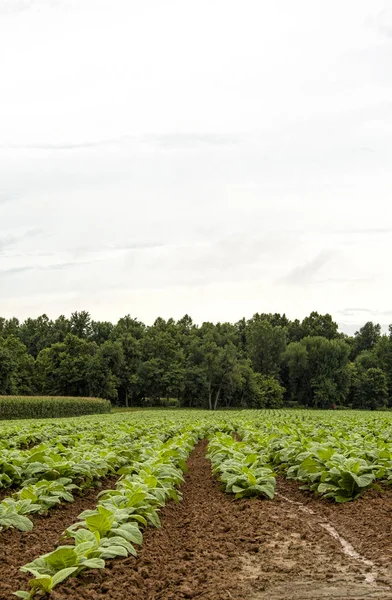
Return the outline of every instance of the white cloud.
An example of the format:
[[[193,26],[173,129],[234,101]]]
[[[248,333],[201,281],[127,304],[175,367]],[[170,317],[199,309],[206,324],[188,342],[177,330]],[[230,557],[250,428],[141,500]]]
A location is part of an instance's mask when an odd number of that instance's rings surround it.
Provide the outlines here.
[[[389,37],[392,37],[392,5],[384,7],[376,17],[374,20],[374,23],[380,32],[384,34]]]
[[[22,317],[46,312],[52,315],[87,308],[97,317],[116,319],[127,311],[148,322],[158,315],[179,317],[187,311],[197,319],[233,320],[256,311],[280,311],[299,318],[314,310],[333,313],[348,330],[366,318],[365,312],[344,313],[345,307],[360,305],[386,321],[392,289],[389,255],[392,229],[391,189],[392,137],[392,45],[388,37],[388,5],[381,0],[309,1],[262,3],[255,0],[211,2],[111,0],[0,0],[0,177],[0,287],[3,313]]]

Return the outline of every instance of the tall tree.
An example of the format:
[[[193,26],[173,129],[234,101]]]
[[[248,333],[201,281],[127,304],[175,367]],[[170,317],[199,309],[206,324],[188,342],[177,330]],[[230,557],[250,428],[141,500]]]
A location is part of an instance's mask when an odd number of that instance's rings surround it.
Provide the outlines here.
[[[283,355],[286,349],[286,342],[287,332],[285,328],[280,326],[272,326],[268,320],[261,320],[253,318],[247,323],[246,332],[246,345],[247,353],[251,360],[255,371],[265,375],[278,376],[280,371]]]
[[[14,335],[9,335],[6,339],[0,337],[0,395],[9,395],[30,394],[34,392],[34,359],[28,354],[25,345]]]
[[[370,350],[375,346],[381,335],[381,328],[380,324],[374,324],[373,322],[369,321],[355,333],[354,342],[354,356],[356,356],[363,351]]]
[[[84,338],[85,339],[90,337],[92,332],[91,329],[91,318],[89,312],[85,311],[77,312],[77,311],[71,314],[70,323],[70,330],[72,334],[80,338]]]
[[[120,383],[120,391],[127,408],[132,402],[137,393],[140,392],[141,374],[141,352],[140,341],[134,337],[129,333],[125,333],[117,340],[121,343],[123,355],[123,367],[119,375]]]
[[[386,406],[388,396],[387,383],[387,379],[385,373],[379,368],[374,368],[372,367],[368,369],[358,369],[357,372],[355,381],[354,406],[358,408],[375,410]]]
[[[37,368],[37,381],[41,389],[42,393],[53,395],[78,396],[91,396],[89,385],[90,380],[88,376],[89,372],[90,363],[97,350],[96,344],[80,338],[72,334],[68,334],[64,342],[57,343],[41,351],[37,358],[36,364]]]
[[[325,314],[323,315],[313,310],[310,315],[304,318],[301,324],[301,337],[304,338],[309,336],[313,337],[318,336],[324,337],[328,339],[333,339],[338,337],[338,324],[334,322],[330,314]]]
[[[22,324],[19,329],[19,337],[23,343],[27,348],[29,353],[35,358],[36,358],[41,350],[49,346],[56,341],[54,338],[53,327],[53,323],[46,314],[44,314],[35,319],[27,318]]]
[[[106,321],[93,321],[92,319],[90,329],[89,339],[99,345],[103,344],[108,341],[111,337],[114,329],[114,325],[110,322]]]
[[[291,398],[309,406],[324,408],[335,402],[342,403],[346,401],[349,390],[349,373],[348,360],[350,347],[341,339],[329,340],[324,337],[318,336],[310,337],[288,345],[285,357],[289,371],[289,382]]]
[[[149,327],[140,342],[140,346],[143,360],[140,370],[140,375],[143,381],[146,396],[158,399],[162,397],[167,398],[174,397],[178,398],[181,394],[184,382],[184,353],[180,343],[180,340],[175,322],[171,319],[165,321],[164,319],[158,318],[151,327]]]
[[[20,324],[17,318],[6,319],[2,317],[0,319],[0,337],[6,338],[11,335],[18,336]]]
[[[117,400],[118,394],[117,390],[121,381],[121,375],[124,368],[124,356],[122,344],[118,341],[113,342],[109,340],[101,344],[90,358],[88,366],[87,377],[89,385],[89,394],[93,396],[105,398],[113,401]]]

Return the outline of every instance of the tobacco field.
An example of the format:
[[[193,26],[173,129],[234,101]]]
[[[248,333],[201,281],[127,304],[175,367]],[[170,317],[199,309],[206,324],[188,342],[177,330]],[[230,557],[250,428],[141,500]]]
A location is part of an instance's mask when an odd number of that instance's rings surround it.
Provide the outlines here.
[[[98,599],[103,598],[156,599],[201,598],[216,600],[250,598],[392,598],[392,426],[392,415],[387,412],[269,410],[206,412],[197,410],[169,411],[140,411],[52,420],[0,421],[0,598]]]

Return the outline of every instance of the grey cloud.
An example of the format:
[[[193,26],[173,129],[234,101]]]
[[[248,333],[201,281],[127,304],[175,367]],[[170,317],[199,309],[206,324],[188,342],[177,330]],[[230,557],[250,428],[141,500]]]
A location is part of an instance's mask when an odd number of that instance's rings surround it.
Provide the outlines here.
[[[22,241],[26,239],[37,237],[38,235],[42,235],[42,230],[37,228],[33,228],[21,234],[6,234],[0,238],[0,253],[4,252],[8,248],[13,246]]]
[[[60,263],[55,263],[45,266],[37,266],[33,268],[36,270],[46,271],[55,270],[59,270],[77,267],[86,265],[90,264],[94,262],[101,262],[99,261],[93,260],[91,261],[82,261],[84,262],[71,261]]]
[[[246,138],[245,134],[226,134],[204,133],[199,134],[189,132],[191,133],[171,134],[167,134],[155,136],[145,136],[144,140],[148,142],[154,142],[163,147],[170,148],[178,148],[182,149],[191,148],[208,145],[215,146],[230,146],[239,144]]]
[[[337,233],[345,234],[360,235],[366,235],[370,234],[381,235],[390,234],[392,233],[392,229],[390,228],[360,228],[358,229],[350,229],[337,231]]]
[[[18,273],[45,271],[55,271],[87,265],[101,261],[93,260],[95,261],[88,261],[80,262],[72,261],[60,263],[55,263],[43,266],[44,265],[34,265],[22,267],[13,267],[6,269],[0,270],[0,276],[15,275],[20,274]]]
[[[34,267],[14,267],[12,268],[4,269],[0,270],[0,277],[2,277],[10,275],[17,275],[17,274],[29,272],[34,270]]]
[[[302,265],[295,268],[285,276],[279,280],[282,283],[293,285],[303,285],[310,284],[315,282],[315,277],[317,274],[328,261],[334,253],[331,251],[323,251],[313,259]]]
[[[354,316],[358,314],[367,314],[375,318],[382,317],[387,317],[392,316],[392,310],[383,311],[364,308],[353,308],[349,307],[338,311],[337,310],[338,314],[345,316]]]
[[[14,191],[0,190],[0,205],[4,204],[8,202],[12,202],[19,199],[21,197],[21,193]]]
[[[353,308],[347,307],[349,308],[345,308],[338,311],[338,314],[340,314],[344,316],[352,316],[357,313],[367,313],[372,314],[370,313],[374,312],[369,309],[363,308]]]
[[[124,266],[125,272],[132,275],[132,282],[139,287],[148,287],[160,284],[164,287],[175,285],[185,285],[192,286],[202,284],[212,284],[217,282],[240,281],[258,281],[262,277],[268,277],[267,273],[271,261],[286,254],[286,247],[284,243],[289,239],[286,233],[275,233],[254,235],[250,233],[240,232],[222,238],[199,241],[193,244],[191,242],[167,244],[162,250],[148,253],[131,252],[125,257]],[[295,247],[295,238],[290,238],[291,247]]]
[[[50,144],[18,144],[0,145],[0,149],[17,150],[46,150],[61,151],[74,150],[88,148],[92,148],[114,144],[116,144],[128,138],[124,137],[119,138],[107,139],[93,141]]]
[[[124,143],[157,145],[164,149],[189,149],[201,146],[230,146],[237,145],[246,139],[245,134],[238,134],[234,133],[224,134],[217,134],[208,132],[199,134],[190,132],[179,134],[160,134],[146,135],[139,137],[129,135],[99,140],[88,140],[81,142],[57,143],[10,144],[6,145],[0,145],[0,149],[17,150],[44,150],[63,151],[94,148],[111,145],[123,144]]]
[[[79,246],[65,249],[74,258],[80,258],[101,252],[108,253],[120,250],[129,251],[149,250],[166,246],[166,243],[159,241],[133,241],[135,242],[109,243],[102,246]]]
[[[141,250],[159,248],[166,246],[166,244],[162,242],[141,242],[143,241],[138,242],[134,242],[126,243],[118,245],[112,246],[107,246],[108,249],[112,249],[116,250],[118,249],[131,250]]]

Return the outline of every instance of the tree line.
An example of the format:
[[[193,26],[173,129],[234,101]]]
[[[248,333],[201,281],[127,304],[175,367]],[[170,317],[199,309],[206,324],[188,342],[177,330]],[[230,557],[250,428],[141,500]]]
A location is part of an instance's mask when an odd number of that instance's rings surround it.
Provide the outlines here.
[[[334,406],[370,409],[392,406],[392,325],[388,334],[382,334],[380,325],[368,321],[353,337],[341,333],[330,315],[313,312],[301,321],[291,321],[283,314],[256,314],[250,319],[243,319],[234,324],[205,322],[197,326],[188,315],[177,321],[158,318],[151,327],[127,315],[114,324],[107,321],[94,321],[88,312],[81,311],[52,320],[45,315],[22,322],[15,318],[0,318],[0,395],[41,395],[90,396],[106,398],[121,406],[159,406],[174,405],[215,409],[219,407],[277,408],[285,405],[324,408]]]

